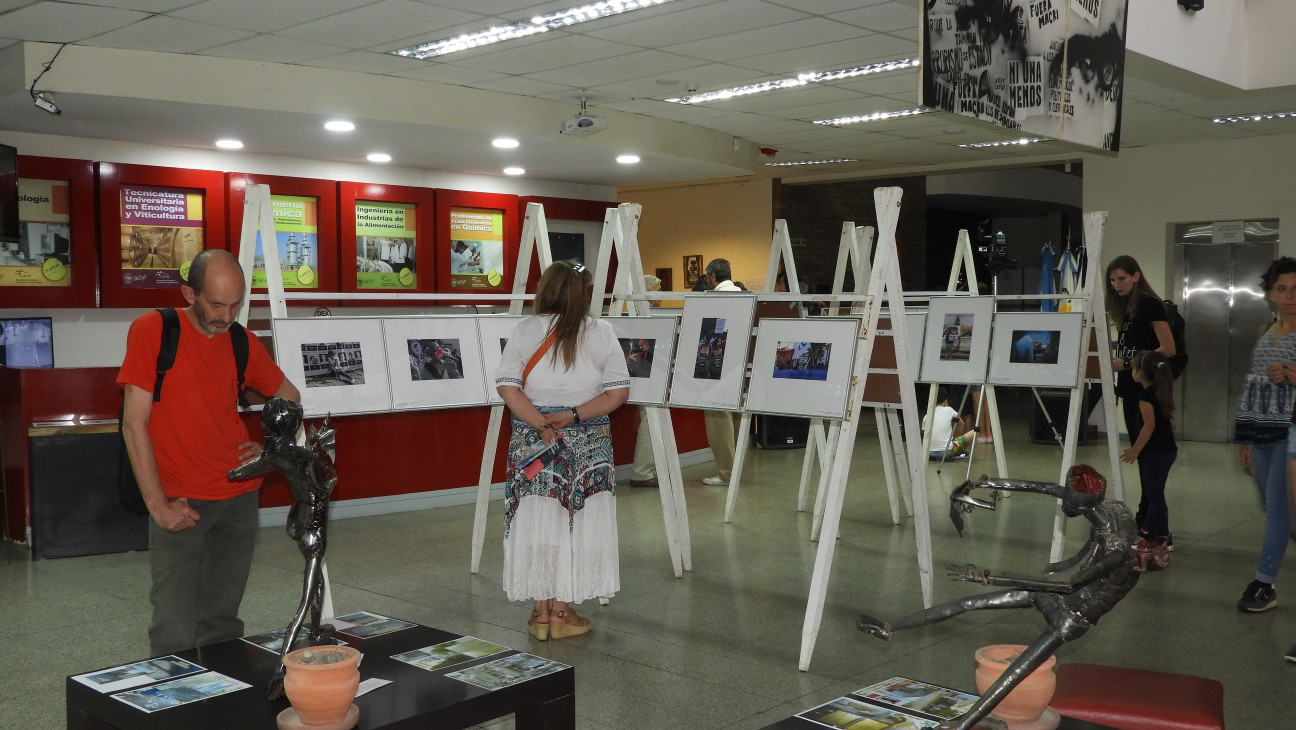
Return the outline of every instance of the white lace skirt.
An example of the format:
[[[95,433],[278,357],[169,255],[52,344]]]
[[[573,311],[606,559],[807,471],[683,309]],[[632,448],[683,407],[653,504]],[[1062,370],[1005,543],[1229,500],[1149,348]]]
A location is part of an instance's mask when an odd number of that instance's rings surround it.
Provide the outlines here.
[[[619,558],[615,495],[611,492],[600,492],[586,499],[582,508],[569,517],[568,510],[557,499],[541,496],[522,496],[504,541],[504,563],[503,586],[509,601],[555,599],[574,603],[597,597],[612,597],[619,589]]]

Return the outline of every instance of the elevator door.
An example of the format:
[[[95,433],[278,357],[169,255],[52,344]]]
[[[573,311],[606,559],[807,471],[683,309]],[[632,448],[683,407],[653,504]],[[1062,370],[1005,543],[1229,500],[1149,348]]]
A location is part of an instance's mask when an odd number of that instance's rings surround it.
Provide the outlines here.
[[[1234,417],[1243,382],[1249,366],[1252,348],[1265,326],[1273,320],[1259,280],[1278,253],[1277,220],[1245,221],[1242,236],[1233,231],[1224,242],[1212,223],[1176,226],[1177,258],[1182,267],[1181,313],[1185,320],[1185,348],[1191,360],[1181,379],[1178,395],[1179,429],[1182,439],[1225,443],[1232,440]]]

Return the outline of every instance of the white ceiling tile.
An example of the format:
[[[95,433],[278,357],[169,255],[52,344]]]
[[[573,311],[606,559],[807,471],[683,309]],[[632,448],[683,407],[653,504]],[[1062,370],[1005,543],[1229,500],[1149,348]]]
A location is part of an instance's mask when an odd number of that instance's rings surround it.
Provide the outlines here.
[[[203,55],[260,61],[274,63],[296,63],[338,54],[346,50],[341,48],[268,34],[261,34],[253,37],[208,49],[203,51]]]
[[[453,34],[444,32],[457,26],[481,21],[483,15],[445,8],[440,8],[410,0],[382,0],[376,3],[307,22],[281,30],[279,34],[305,40],[355,48],[370,49],[391,44],[396,41],[406,41],[406,45],[435,40]]]
[[[284,28],[327,17],[337,13],[355,9],[366,4],[374,4],[376,0],[253,0],[205,0],[174,11],[168,15],[195,21],[261,32],[275,32]]]
[[[3,34],[25,40],[61,43],[78,41],[122,27],[149,17],[147,13],[120,9],[49,1],[37,3],[13,11],[3,16]]]
[[[423,61],[421,66],[397,72],[391,72],[390,75],[400,77],[454,85],[464,86],[480,82],[503,78],[505,74],[468,68],[452,64]]]
[[[669,107],[654,115],[655,117],[692,123],[700,119],[723,116],[730,113],[728,111],[696,106],[672,104]]]
[[[774,3],[796,8],[803,8],[807,5],[811,6],[810,10],[819,15],[826,15],[856,8],[888,2],[890,0],[816,0],[812,3],[807,3],[803,0],[768,0]]]
[[[568,65],[548,71],[526,74],[527,77],[542,81],[589,87],[643,78],[650,73],[656,78],[697,66],[697,60],[655,51],[635,51],[582,63]],[[617,43],[620,48],[632,48]],[[651,83],[655,84],[654,79],[647,79]]]
[[[381,74],[391,74],[421,69],[423,62],[403,57],[369,51],[350,51],[340,54],[299,62],[304,65],[362,73]]]
[[[613,57],[639,51],[637,47],[576,35],[554,32],[531,37],[534,41],[528,44],[510,44],[501,50],[474,57],[453,57],[457,64],[472,68],[514,75],[531,74],[549,70]]]
[[[191,4],[194,0],[76,0],[80,4],[101,6],[155,13],[163,13]]]
[[[575,112],[581,98],[585,98],[592,114],[608,109],[607,104],[619,103],[630,101],[629,97],[613,94],[603,93],[577,87],[557,85],[557,89],[538,95],[538,97],[573,105],[573,112]]]
[[[806,124],[799,121],[765,117],[758,115],[740,115],[748,119],[735,121],[734,115],[724,117],[704,120],[695,123],[706,127],[729,132],[737,136],[750,139],[769,135],[801,131],[806,129]]]
[[[495,16],[508,17],[515,19],[523,19],[542,11],[532,11],[537,5],[536,0],[419,0],[430,4],[465,11]],[[567,3],[571,5],[580,3]]]
[[[471,83],[467,85],[479,89],[526,96],[539,96],[556,93],[565,94],[570,94],[576,91],[572,86],[543,82],[516,76],[505,76],[498,79]]]
[[[0,13],[4,13],[23,6],[33,4],[31,0],[0,0]]]
[[[828,17],[877,32],[890,32],[918,28],[921,18],[921,10],[896,2],[886,2],[879,4],[857,8],[833,14]]]
[[[656,48],[706,39],[716,34],[718,29],[724,29],[724,33],[734,33],[762,28],[809,17],[806,13],[769,3],[750,0],[725,0],[697,7],[685,7],[677,11],[618,25],[610,28],[591,28],[585,34],[604,39],[651,48]]]
[[[922,103],[921,95],[918,89],[900,91],[885,96],[888,98],[897,101],[905,105],[918,105]]]
[[[819,18],[811,18],[753,30],[728,34],[709,39],[668,46],[661,49],[666,51],[714,61],[725,61],[752,56],[752,50],[771,52],[788,50],[804,46],[809,38],[825,43],[855,37],[859,34],[859,28]]]
[[[86,40],[86,44],[94,46],[172,53],[191,53],[251,37],[253,33],[249,31],[217,26],[158,15]]]
[[[600,102],[600,107],[609,110],[650,116],[654,116],[666,110],[667,103],[656,100],[645,98],[630,98],[620,101]]]
[[[876,74],[833,82],[834,85],[871,95],[884,95],[898,93],[918,89],[920,82],[919,72],[914,68]]]
[[[784,51],[745,56],[730,61],[735,64],[772,73],[794,74],[805,71],[818,70],[832,70],[862,66],[874,63],[916,57],[918,44],[885,34],[865,35],[862,30],[858,35],[845,40],[813,45],[808,45]]]

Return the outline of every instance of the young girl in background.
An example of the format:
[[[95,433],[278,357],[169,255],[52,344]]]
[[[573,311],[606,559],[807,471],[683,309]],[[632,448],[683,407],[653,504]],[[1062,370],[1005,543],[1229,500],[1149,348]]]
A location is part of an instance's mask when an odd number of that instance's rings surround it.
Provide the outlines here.
[[[1132,446],[1124,451],[1121,459],[1127,463],[1138,462],[1142,493],[1136,517],[1141,538],[1137,546],[1141,570],[1161,570],[1168,566],[1171,541],[1165,490],[1168,473],[1177,456],[1177,449],[1173,433],[1174,404],[1173,399],[1173,374],[1167,358],[1157,350],[1138,352],[1131,360],[1131,375],[1140,388],[1137,395],[1139,427]]]

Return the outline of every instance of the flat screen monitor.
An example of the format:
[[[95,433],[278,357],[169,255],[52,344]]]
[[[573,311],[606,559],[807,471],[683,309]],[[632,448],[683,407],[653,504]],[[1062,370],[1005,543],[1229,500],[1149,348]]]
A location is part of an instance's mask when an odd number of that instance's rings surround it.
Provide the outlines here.
[[[2,366],[9,368],[53,368],[54,364],[52,341],[52,321],[50,317],[36,317],[32,318],[20,318],[0,319],[0,353],[3,357]]]
[[[18,191],[17,150],[12,146],[0,144],[0,241],[16,244],[19,240]]]

